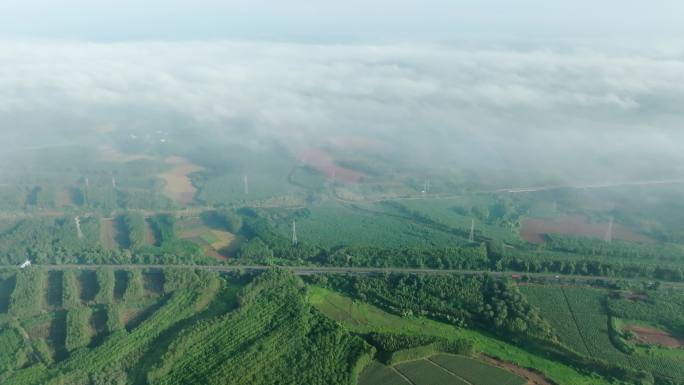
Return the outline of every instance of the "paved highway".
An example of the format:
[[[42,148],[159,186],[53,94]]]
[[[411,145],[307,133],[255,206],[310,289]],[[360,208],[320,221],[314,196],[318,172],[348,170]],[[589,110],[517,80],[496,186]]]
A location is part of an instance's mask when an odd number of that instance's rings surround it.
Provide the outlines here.
[[[471,275],[484,274],[500,277],[510,277],[524,275],[535,278],[542,278],[550,282],[556,281],[566,283],[570,281],[580,282],[590,282],[598,280],[603,280],[611,282],[624,281],[635,283],[651,281],[643,278],[626,278],[599,276],[565,275],[559,275],[551,273],[525,273],[509,271],[499,272],[480,270],[460,270],[438,269],[405,268],[345,267],[319,266],[274,266],[252,265],[167,265],[145,264],[110,265],[63,264],[61,265],[34,265],[28,268],[34,268],[38,266],[50,270],[80,269],[91,270],[99,268],[130,269],[160,269],[175,268],[205,270],[221,272],[256,271],[262,271],[272,268],[289,270],[298,275],[331,274],[349,274],[366,275],[392,273],[439,275],[452,274]],[[684,283],[676,282],[661,282],[661,287],[684,289]],[[0,269],[20,269],[14,265],[0,265]]]

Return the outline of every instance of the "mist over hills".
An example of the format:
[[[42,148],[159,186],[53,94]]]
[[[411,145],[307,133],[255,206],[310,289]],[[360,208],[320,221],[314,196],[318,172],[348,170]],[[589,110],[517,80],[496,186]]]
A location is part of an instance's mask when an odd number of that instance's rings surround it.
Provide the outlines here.
[[[237,142],[254,147],[274,140],[287,146],[305,147],[358,138],[384,143],[387,154],[432,167],[500,168],[530,170],[547,169],[569,179],[671,177],[681,175],[681,106],[684,101],[684,61],[677,51],[635,51],[594,48],[488,46],[477,48],[468,45],[419,43],[354,44],[312,44],[254,41],[88,43],[75,41],[25,41],[2,41],[0,83],[0,115],[2,142],[13,149],[65,142],[97,143],[116,132],[183,132],[201,142],[210,136],[212,143]]]

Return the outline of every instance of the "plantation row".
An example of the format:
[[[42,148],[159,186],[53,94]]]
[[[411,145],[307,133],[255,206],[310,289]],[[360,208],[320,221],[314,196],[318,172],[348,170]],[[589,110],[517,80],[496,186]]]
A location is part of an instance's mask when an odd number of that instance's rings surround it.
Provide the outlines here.
[[[0,223],[0,264],[17,265],[28,259],[35,264],[119,264],[142,263],[210,263],[214,260],[204,255],[199,245],[177,237],[178,230],[175,217],[165,214],[156,215],[147,220],[138,212],[127,212],[112,219],[104,220],[98,215],[79,216],[80,234],[77,227],[75,216],[34,218],[20,220],[14,223]]]
[[[609,312],[611,308],[625,309],[630,308],[638,309],[644,306],[637,303],[626,304],[613,301],[613,307],[608,305],[608,294],[605,290],[583,288],[563,287],[524,287],[522,290],[530,301],[541,310],[541,316],[550,323],[560,342],[582,355],[653,374],[658,382],[665,384],[667,380],[676,383],[684,383],[684,367],[681,363],[681,359],[674,356],[646,355],[635,351],[624,345],[625,341],[618,335],[610,335],[616,332]],[[624,310],[621,316],[628,315],[628,311]],[[654,314],[659,314],[654,310]]]
[[[13,385],[64,384],[87,385],[138,383],[159,384],[273,384],[354,384],[359,373],[372,358],[374,349],[360,338],[351,335],[334,322],[322,316],[306,302],[304,286],[300,279],[285,271],[268,271],[253,279],[248,276],[234,279],[252,279],[237,297],[233,296],[230,282],[210,272],[194,272],[186,270],[165,270],[162,290],[165,294],[152,308],[148,315],[133,327],[124,327],[124,312],[136,307],[135,303],[149,303],[145,298],[136,298],[133,305],[122,299],[103,304],[94,302],[98,298],[106,298],[117,291],[117,274],[93,273],[102,286],[89,305],[78,301],[78,275],[66,270],[63,275],[63,308],[18,321],[2,318],[8,325],[0,333],[0,367],[5,368],[0,375],[0,383]],[[125,293],[134,292],[136,287],[147,290],[144,275],[131,274],[127,279]],[[19,283],[35,275],[19,272],[16,278]],[[49,334],[40,339],[35,332],[39,328],[47,330]],[[55,325],[63,325],[57,336],[48,331]],[[28,330],[28,341],[22,336],[23,330]]]
[[[7,287],[10,294],[6,312],[17,318],[24,318],[34,316],[42,312],[63,309],[70,309],[85,305],[106,304],[122,300],[128,302],[135,301],[145,296],[152,296],[161,294],[164,277],[161,273],[153,272],[143,272],[139,270],[123,271],[117,271],[107,268],[100,268],[96,270],[82,270],[47,271],[38,267],[19,270],[16,274],[4,278],[3,282],[12,285]]]
[[[65,361],[53,363],[37,363],[24,369],[15,370],[0,377],[4,384],[91,384],[118,383],[126,378],[126,371],[132,367],[155,339],[165,330],[178,321],[191,316],[214,296],[219,286],[218,278],[210,274],[204,274],[200,277],[191,272],[174,275],[171,279],[181,278],[183,282],[177,285],[187,286],[185,290],[174,290],[168,299],[151,315],[131,331],[122,328],[121,322],[109,321],[116,318],[120,321],[120,308],[115,304],[107,305],[107,319],[108,337],[99,345],[89,348],[83,346],[82,328],[71,337],[75,349]],[[87,312],[87,310],[73,310],[67,312],[67,333],[66,340],[69,341],[69,324],[70,317],[76,330],[83,320],[81,312]],[[166,286],[170,288],[177,284],[169,282]]]
[[[319,383],[352,384],[361,367],[358,361],[364,357],[369,360],[370,348],[363,341],[346,333],[332,322],[313,312],[306,303],[295,277],[282,272],[271,271],[258,278],[245,289],[239,300],[241,308],[222,317],[195,325],[176,340],[170,347],[159,366],[148,375],[149,384],[240,384],[249,383],[310,384]]]
[[[0,367],[4,368],[1,373],[33,363],[49,364],[62,360],[75,351],[98,342],[106,336],[125,327],[125,312],[138,314],[154,303],[161,292],[147,290],[143,287],[162,284],[163,277],[160,273],[135,271],[116,271],[111,269],[83,270],[46,271],[39,268],[27,268],[14,273],[4,273],[0,281],[10,294],[0,314]]]

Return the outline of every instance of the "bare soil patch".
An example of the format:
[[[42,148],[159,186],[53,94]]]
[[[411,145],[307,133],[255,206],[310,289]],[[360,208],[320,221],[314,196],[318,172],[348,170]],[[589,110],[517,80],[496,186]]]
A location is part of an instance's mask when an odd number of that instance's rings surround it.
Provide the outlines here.
[[[628,300],[636,302],[637,301],[646,301],[648,300],[648,296],[646,294],[640,293],[629,292],[624,295],[624,298]]]
[[[67,187],[61,187],[57,189],[55,201],[56,207],[67,207],[76,205],[74,204],[71,188]]]
[[[145,221],[145,244],[149,245],[153,245],[160,246],[156,240],[154,231],[150,222],[148,218]]]
[[[328,178],[330,178],[347,183],[358,183],[365,174],[337,165],[331,155],[324,151],[319,149],[312,148],[301,152],[298,154],[298,158],[304,163],[319,171],[321,173]]]
[[[637,325],[630,325],[625,327],[626,330],[629,330],[637,336],[636,338],[639,342],[650,345],[657,345],[667,347],[675,348],[684,346],[684,342],[674,337],[666,331]]]
[[[589,223],[586,218],[579,216],[568,216],[551,220],[528,218],[522,221],[520,230],[520,234],[523,239],[531,243],[539,244],[544,243],[546,234],[559,234],[603,239],[606,235],[608,228],[608,223]],[[614,224],[612,234],[613,239],[646,243],[652,243],[654,240],[646,236],[634,232],[618,224]]]
[[[164,190],[166,194],[177,202],[184,205],[191,203],[196,192],[196,188],[193,186],[189,174],[203,170],[203,167],[196,165],[181,157],[172,156],[166,159],[167,164],[173,165],[173,169],[159,175],[166,183]]]
[[[100,146],[97,150],[99,156],[101,160],[124,163],[137,160],[148,159],[152,159],[154,158],[148,155],[138,154],[125,154],[110,146]]]
[[[102,219],[100,228],[101,230],[100,237],[100,241],[104,247],[111,250],[118,249],[120,245],[118,244],[117,239],[119,239],[118,229],[118,225],[115,218],[111,218],[107,219]]]
[[[490,356],[482,354],[479,358],[483,361],[489,364],[505,369],[518,375],[524,378],[528,381],[525,385],[556,385],[554,382],[548,379],[541,374],[531,369],[524,368],[509,362],[502,361]]]
[[[181,228],[180,237],[191,241],[201,246],[206,254],[211,257],[218,260],[226,260],[227,257],[235,253],[244,240],[242,236],[236,235],[225,231],[214,229],[208,226],[199,218],[189,218],[181,222]]]

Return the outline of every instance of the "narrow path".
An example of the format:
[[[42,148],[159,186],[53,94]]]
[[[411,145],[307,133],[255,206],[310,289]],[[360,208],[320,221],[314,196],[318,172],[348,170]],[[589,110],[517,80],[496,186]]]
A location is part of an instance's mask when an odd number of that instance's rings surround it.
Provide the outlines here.
[[[426,361],[434,365],[451,374],[467,384],[471,385],[475,385],[456,373],[444,367],[431,359],[431,357],[427,357]]]
[[[412,385],[417,385],[402,373],[399,371],[393,366],[388,366],[389,368],[402,378],[408,383]]]
[[[536,370],[522,367],[516,364],[500,360],[496,358],[487,355],[481,354],[479,358],[484,362],[489,364],[512,372],[528,380],[527,385],[556,385],[555,382],[547,378],[542,374]]]
[[[36,362],[40,362],[48,364],[42,360],[41,356],[37,353],[36,349],[33,344],[29,335],[19,320],[14,317],[12,317],[16,322],[17,328],[19,332],[22,336],[25,342],[31,349],[31,354],[33,358]]]
[[[77,215],[74,219],[75,224],[77,232],[77,235],[78,239],[83,239],[84,235],[81,228],[80,217],[78,216]]]
[[[582,332],[581,328],[579,326],[579,322],[576,317],[575,312],[570,304],[569,299],[564,289],[561,287],[560,289],[562,293],[569,311],[572,317],[575,326],[582,340],[583,345],[590,356],[593,356],[592,351],[590,350],[586,340],[586,338]]]

